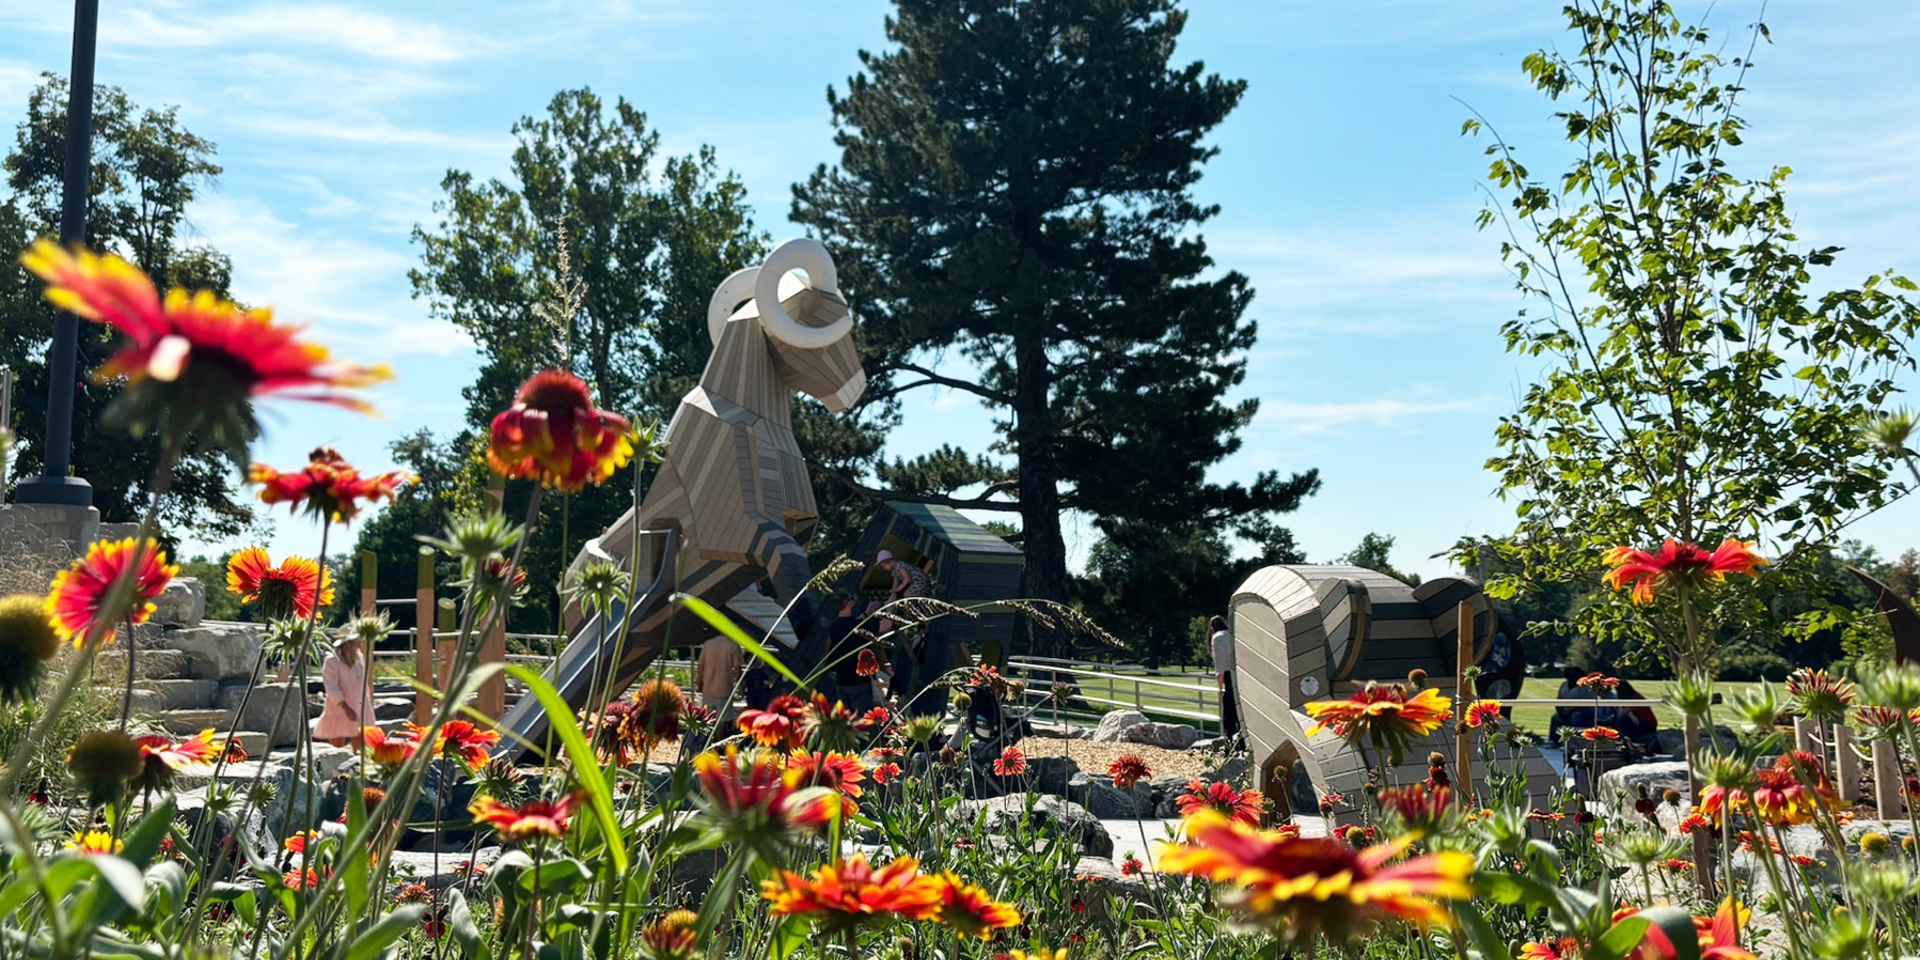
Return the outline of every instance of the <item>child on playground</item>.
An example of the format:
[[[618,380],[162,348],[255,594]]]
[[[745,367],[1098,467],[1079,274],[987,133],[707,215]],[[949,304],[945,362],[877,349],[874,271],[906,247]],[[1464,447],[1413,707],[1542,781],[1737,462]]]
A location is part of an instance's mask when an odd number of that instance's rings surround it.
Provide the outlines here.
[[[321,676],[325,693],[325,707],[313,730],[313,739],[326,741],[335,747],[346,746],[349,742],[358,747],[363,738],[363,728],[372,722],[373,714],[366,671],[366,655],[359,635],[347,632],[336,641],[322,667]]]

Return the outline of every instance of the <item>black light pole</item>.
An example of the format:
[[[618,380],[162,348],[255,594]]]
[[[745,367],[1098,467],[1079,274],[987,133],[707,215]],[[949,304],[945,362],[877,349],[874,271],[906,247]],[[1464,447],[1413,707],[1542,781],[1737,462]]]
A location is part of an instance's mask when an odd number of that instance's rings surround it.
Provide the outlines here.
[[[42,453],[42,474],[17,486],[15,502],[86,507],[91,506],[91,485],[79,477],[70,477],[72,422],[76,383],[78,318],[66,310],[56,313],[53,343],[48,363],[48,413]],[[88,201],[94,84],[95,37],[97,32],[98,0],[76,0],[67,126],[60,241],[64,246],[83,242]]]

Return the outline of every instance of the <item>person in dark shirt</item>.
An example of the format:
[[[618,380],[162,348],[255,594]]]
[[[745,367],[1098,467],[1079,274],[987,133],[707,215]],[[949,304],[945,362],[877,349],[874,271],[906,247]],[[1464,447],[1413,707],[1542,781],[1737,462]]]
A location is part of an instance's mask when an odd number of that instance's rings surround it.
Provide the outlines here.
[[[840,591],[830,597],[826,609],[835,615],[828,627],[827,648],[834,682],[839,688],[840,701],[854,713],[864,713],[875,705],[872,677],[861,673],[862,652],[875,650],[871,635],[859,629],[860,618],[856,610],[857,596],[849,591]],[[877,650],[872,659],[877,667],[880,661]]]

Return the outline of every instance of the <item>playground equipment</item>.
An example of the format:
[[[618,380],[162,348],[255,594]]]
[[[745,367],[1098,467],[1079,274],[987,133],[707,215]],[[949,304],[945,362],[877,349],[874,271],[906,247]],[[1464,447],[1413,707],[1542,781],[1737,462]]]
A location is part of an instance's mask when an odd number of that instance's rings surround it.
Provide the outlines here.
[[[1024,559],[1022,551],[947,506],[898,501],[882,502],[851,556],[869,561],[885,549],[901,562],[924,569],[932,583],[932,598],[973,610],[975,617],[945,615],[920,628],[924,635],[904,637],[890,660],[898,673],[903,699],[914,698],[915,711],[934,711],[944,705],[945,687],[927,688],[930,682],[951,669],[973,661],[964,654],[977,654],[981,663],[1004,666],[1002,641],[1013,633],[1014,613],[987,604],[1017,595]],[[870,564],[864,570],[849,572],[835,585],[874,600],[884,599],[893,585],[890,573]],[[911,659],[898,655],[902,647],[917,651]]]
[[[1344,698],[1371,681],[1403,683],[1414,669],[1426,672],[1425,683],[1450,696],[1456,695],[1460,650],[1467,650],[1469,665],[1480,667],[1479,691],[1518,691],[1525,666],[1510,628],[1503,630],[1498,613],[1472,579],[1442,577],[1413,587],[1387,575],[1353,566],[1285,565],[1262,568],[1243,583],[1232,598],[1230,624],[1235,652],[1237,706],[1257,769],[1256,784],[1282,812],[1313,813],[1319,795],[1336,792],[1357,800],[1366,787],[1368,771],[1382,764],[1370,746],[1351,744],[1329,732],[1306,736],[1311,721],[1302,709],[1307,702]],[[1438,750],[1458,759],[1458,742],[1451,723],[1406,749],[1394,778],[1403,783],[1424,779],[1427,753]],[[1540,803],[1559,778],[1540,751],[1528,746],[1520,751],[1530,791]],[[1461,622],[1469,623],[1470,635],[1461,643]]]
[[[595,560],[611,561],[631,572],[636,591],[632,607],[585,619],[570,610],[568,641],[549,677],[570,705],[580,709],[594,690],[623,691],[667,644],[696,644],[712,634],[707,624],[668,599],[676,591],[696,596],[725,611],[756,637],[772,631],[788,646],[799,641],[778,623],[778,611],[793,603],[795,623],[812,622],[804,588],[811,575],[805,549],[817,523],[817,506],[790,420],[790,403],[795,390],[811,394],[836,413],[858,401],[866,382],[832,258],[818,241],[794,238],[774,247],[761,266],[737,271],[720,284],[709,303],[708,326],[715,348],[699,383],[683,398],[666,431],[666,456],[638,511],[630,510],[585,546],[571,567],[576,570]],[[515,736],[533,741],[545,734],[545,712],[529,697],[504,718],[503,751],[516,750]]]

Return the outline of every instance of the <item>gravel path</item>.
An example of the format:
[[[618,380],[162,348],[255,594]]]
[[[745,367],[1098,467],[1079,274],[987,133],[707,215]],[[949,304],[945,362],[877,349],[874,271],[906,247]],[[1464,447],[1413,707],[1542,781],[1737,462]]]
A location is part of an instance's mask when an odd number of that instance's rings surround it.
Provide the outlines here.
[[[1175,775],[1188,778],[1200,778],[1211,757],[1202,751],[1176,751],[1139,744],[1121,743],[1098,743],[1090,741],[1035,736],[1024,739],[1016,745],[1027,756],[1068,756],[1075,761],[1081,770],[1095,776],[1104,775],[1112,761],[1125,754],[1136,754],[1146,761],[1154,777]]]

